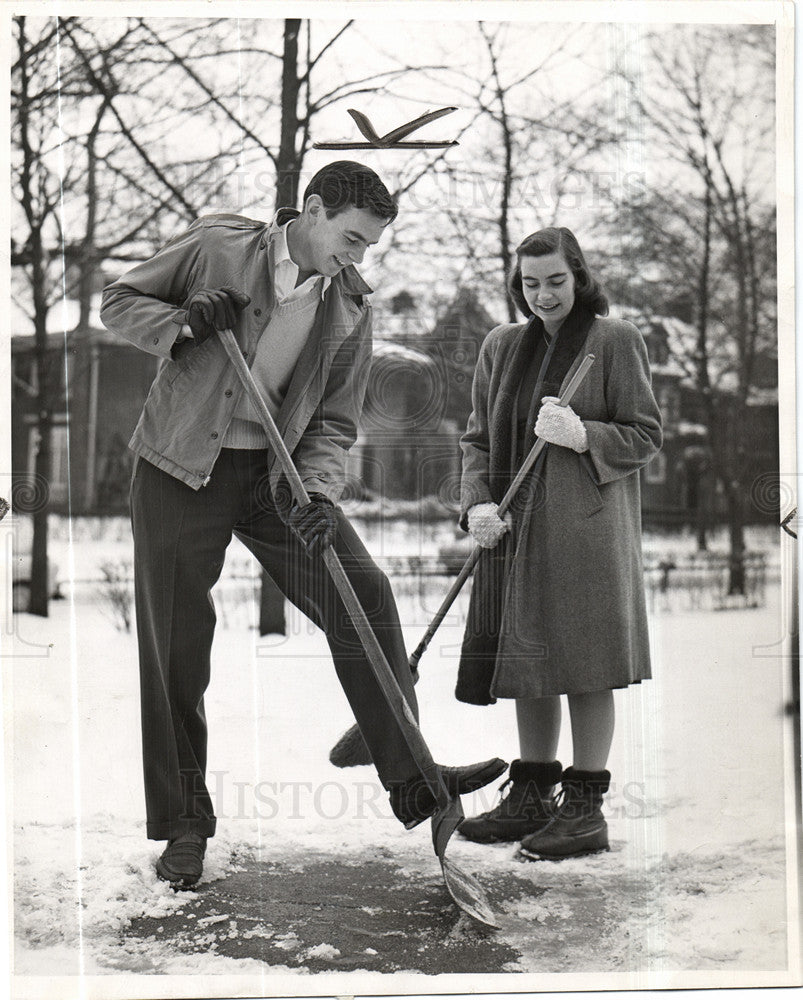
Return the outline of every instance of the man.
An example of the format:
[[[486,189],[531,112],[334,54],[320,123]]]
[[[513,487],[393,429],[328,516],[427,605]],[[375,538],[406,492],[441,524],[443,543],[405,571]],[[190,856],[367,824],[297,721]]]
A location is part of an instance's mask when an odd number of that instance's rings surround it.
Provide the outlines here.
[[[408,829],[433,814],[437,806],[376,683],[354,628],[319,556],[331,544],[341,559],[409,705],[418,711],[396,608],[387,579],[376,567],[337,503],[343,487],[346,455],[355,439],[371,361],[371,311],[365,297],[371,290],[354,268],[397,215],[397,204],[375,172],[353,161],[337,161],[317,172],[305,192],[302,212],[281,208],[270,225],[230,214],[205,217],[104,290],[101,318],[109,329],[163,360],[130,443],[136,456],[131,496],[148,838],[169,841],[157,864],[158,875],[177,886],[189,886],[200,878],[207,839],[215,834],[216,819],[205,781],[207,738],[203,696],[208,683],[215,616],[210,591],[222,571],[225,551],[233,533],[248,547],[285,594],[325,631],[340,680],[398,818]],[[231,327],[311,497],[308,506],[295,507],[275,456],[216,333]],[[441,768],[443,779],[453,796],[485,785],[505,769],[498,760],[466,768]]]

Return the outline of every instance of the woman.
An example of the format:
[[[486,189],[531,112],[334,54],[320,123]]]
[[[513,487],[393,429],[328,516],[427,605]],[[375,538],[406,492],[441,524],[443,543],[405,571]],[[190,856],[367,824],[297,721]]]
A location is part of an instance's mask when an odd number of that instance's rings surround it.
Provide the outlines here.
[[[520,750],[503,788],[509,792],[494,809],[463,822],[461,834],[478,842],[522,840],[522,852],[529,857],[556,859],[608,849],[608,835],[600,803],[611,782],[606,766],[614,728],[613,690],[651,677],[641,557],[639,471],[661,446],[661,417],[652,392],[646,346],[631,323],[607,318],[608,304],[572,232],[565,228],[547,228],[528,237],[518,247],[508,291],[527,323],[495,327],[483,342],[473,382],[473,410],[462,440],[461,523],[485,549],[476,569],[456,691],[459,701],[488,705],[500,698],[515,698]],[[537,437],[549,443],[504,520],[496,506]],[[568,695],[573,747],[573,765],[564,770],[556,758],[563,694]],[[558,397],[585,355],[591,353],[596,359],[568,407],[558,406]],[[564,794],[552,800],[558,780]]]

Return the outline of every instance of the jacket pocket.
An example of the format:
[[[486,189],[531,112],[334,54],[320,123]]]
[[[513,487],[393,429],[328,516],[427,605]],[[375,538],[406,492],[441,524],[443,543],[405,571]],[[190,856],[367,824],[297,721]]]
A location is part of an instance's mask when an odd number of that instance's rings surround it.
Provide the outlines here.
[[[172,387],[175,381],[183,374],[195,368],[197,364],[208,351],[208,345],[214,339],[210,337],[200,345],[195,344],[192,339],[188,339],[177,347],[174,351],[174,358],[169,365],[167,377],[167,384]]]
[[[603,509],[605,505],[601,492],[593,477],[588,456],[580,454],[576,466],[578,473],[578,490],[585,516],[589,517]]]

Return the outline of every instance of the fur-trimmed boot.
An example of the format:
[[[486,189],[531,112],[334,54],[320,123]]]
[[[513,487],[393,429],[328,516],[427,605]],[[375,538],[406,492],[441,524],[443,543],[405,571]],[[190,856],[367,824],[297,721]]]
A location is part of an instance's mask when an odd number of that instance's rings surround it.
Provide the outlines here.
[[[596,772],[579,770],[569,767],[563,773],[557,809],[552,820],[539,831],[524,838],[521,845],[521,854],[526,858],[556,860],[609,850],[607,825],[601,810],[602,800],[610,785],[610,772],[606,770]]]
[[[551,806],[554,787],[561,777],[561,764],[557,761],[546,763],[514,760],[511,764],[508,778],[500,788],[500,794],[508,791],[494,808],[477,816],[468,818],[458,828],[461,835],[472,842],[486,843],[516,841],[543,828],[552,818]]]

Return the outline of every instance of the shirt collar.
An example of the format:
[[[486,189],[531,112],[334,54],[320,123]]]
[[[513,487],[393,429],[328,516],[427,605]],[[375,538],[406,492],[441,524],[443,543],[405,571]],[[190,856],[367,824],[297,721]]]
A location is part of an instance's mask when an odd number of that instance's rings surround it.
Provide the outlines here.
[[[295,270],[296,279],[299,267],[290,255],[287,233],[288,227],[295,220],[291,219],[285,223],[280,224],[277,216],[272,223],[270,234],[274,257],[274,265],[278,267],[281,263],[288,262]],[[322,278],[321,294],[322,298],[331,283],[331,277],[318,274],[312,276]]]
[[[351,265],[345,268],[335,276],[335,282],[345,294],[361,297],[370,293],[374,290],[363,278],[355,266]],[[270,225],[269,234],[270,241],[278,227],[285,225],[286,221],[296,219],[301,215],[297,209],[284,207],[277,210]]]

